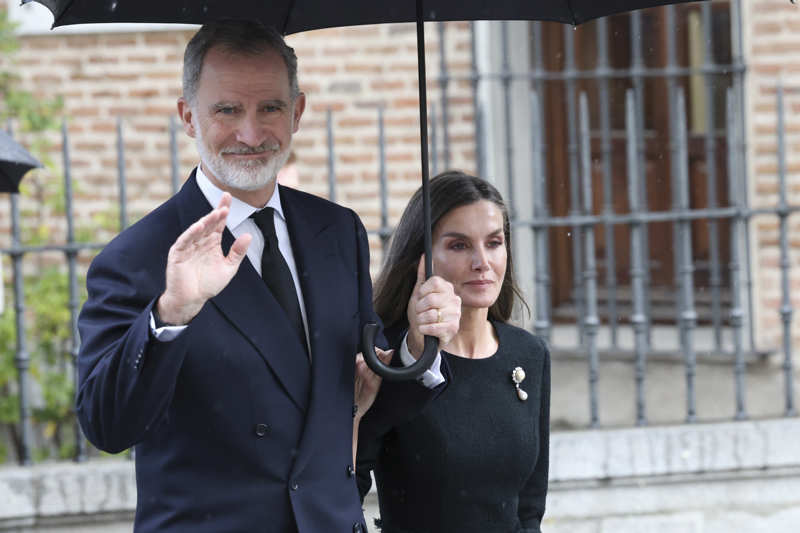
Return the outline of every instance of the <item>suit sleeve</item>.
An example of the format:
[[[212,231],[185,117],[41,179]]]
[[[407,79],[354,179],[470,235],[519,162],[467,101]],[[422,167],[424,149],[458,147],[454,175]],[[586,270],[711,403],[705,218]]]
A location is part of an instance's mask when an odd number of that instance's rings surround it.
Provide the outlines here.
[[[186,332],[170,342],[159,342],[152,337],[150,330],[150,314],[156,298],[162,292],[164,271],[160,264],[150,267],[142,266],[142,260],[106,250],[94,259],[87,276],[88,299],[81,312],[78,323],[82,344],[78,359],[79,381],[76,403],[77,415],[86,437],[99,449],[112,453],[120,452],[141,441],[160,420],[171,401],[179,371],[186,353]]]
[[[542,345],[542,350],[544,361],[541,379],[541,391],[538,436],[539,434],[539,452],[536,465],[531,475],[519,495],[519,502],[518,511],[523,533],[539,533],[541,523],[545,510],[545,504],[548,485],[549,453],[550,386],[550,354],[543,341],[539,340]]]

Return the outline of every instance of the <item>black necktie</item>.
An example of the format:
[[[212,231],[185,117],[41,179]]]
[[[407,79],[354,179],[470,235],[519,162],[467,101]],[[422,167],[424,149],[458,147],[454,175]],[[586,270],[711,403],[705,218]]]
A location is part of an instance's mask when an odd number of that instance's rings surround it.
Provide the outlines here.
[[[304,347],[306,346],[306,337],[300,308],[295,287],[291,273],[279,248],[274,223],[274,209],[267,207],[252,214],[252,218],[261,231],[264,238],[264,247],[261,260],[261,272],[262,278],[279,304],[284,310],[289,321],[294,327]]]

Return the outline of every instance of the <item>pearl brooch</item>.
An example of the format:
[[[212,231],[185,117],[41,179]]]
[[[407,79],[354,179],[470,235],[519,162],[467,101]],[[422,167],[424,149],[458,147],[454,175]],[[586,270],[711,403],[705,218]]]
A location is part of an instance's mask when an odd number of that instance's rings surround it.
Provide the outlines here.
[[[515,385],[518,397],[522,401],[526,401],[528,397],[527,392],[520,388],[520,383],[525,379],[526,375],[524,370],[520,367],[515,367],[511,374],[511,378]]]

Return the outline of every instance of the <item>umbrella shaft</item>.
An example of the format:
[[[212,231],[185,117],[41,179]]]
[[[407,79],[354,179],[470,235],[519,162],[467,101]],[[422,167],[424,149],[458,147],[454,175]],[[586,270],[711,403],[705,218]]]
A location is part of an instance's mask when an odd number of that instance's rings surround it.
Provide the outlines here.
[[[427,115],[426,77],[425,56],[424,19],[423,13],[422,0],[416,0],[416,15],[418,66],[419,105],[422,178],[422,185],[424,228],[425,267],[426,279],[432,276],[432,256],[431,217],[429,185]]]

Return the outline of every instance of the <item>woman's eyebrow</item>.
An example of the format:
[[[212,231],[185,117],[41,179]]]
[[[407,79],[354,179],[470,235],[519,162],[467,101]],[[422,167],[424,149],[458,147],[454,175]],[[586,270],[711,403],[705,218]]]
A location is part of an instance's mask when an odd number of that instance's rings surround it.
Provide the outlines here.
[[[468,239],[469,237],[465,234],[459,232],[451,231],[452,232],[443,233],[440,237],[444,237],[463,238]],[[489,237],[495,236],[503,233],[503,228],[499,228],[486,235]]]

